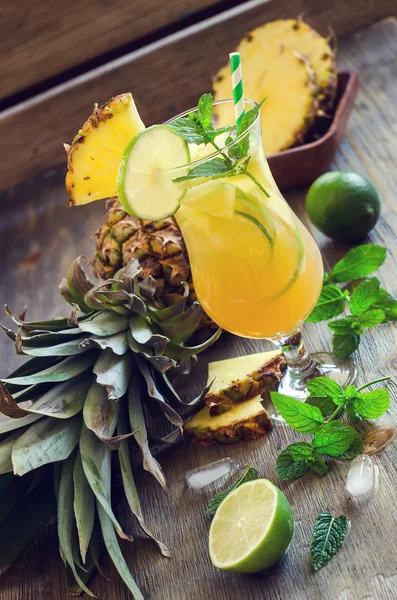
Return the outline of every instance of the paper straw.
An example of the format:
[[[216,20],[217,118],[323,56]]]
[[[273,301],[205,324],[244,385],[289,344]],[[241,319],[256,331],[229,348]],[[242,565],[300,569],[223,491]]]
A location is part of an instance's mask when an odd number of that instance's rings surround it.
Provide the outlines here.
[[[235,117],[237,134],[239,131],[241,121],[245,114],[244,103],[244,95],[242,77],[242,73],[240,55],[238,52],[229,53],[232,82]]]

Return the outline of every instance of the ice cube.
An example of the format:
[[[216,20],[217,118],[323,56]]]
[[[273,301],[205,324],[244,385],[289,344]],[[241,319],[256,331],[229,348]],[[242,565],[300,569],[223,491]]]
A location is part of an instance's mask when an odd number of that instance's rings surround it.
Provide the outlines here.
[[[378,468],[370,457],[364,454],[358,456],[352,461],[348,472],[346,484],[347,491],[354,497],[360,497],[371,494],[376,490],[378,483]]]
[[[240,469],[240,465],[237,464],[228,457],[223,459],[201,466],[186,473],[186,481],[188,486],[194,490],[198,490],[216,483],[220,485],[224,484]]]

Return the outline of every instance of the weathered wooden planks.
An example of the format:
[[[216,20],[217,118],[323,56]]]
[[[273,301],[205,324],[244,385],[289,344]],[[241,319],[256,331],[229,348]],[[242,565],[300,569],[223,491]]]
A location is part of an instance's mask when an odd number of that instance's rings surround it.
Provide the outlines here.
[[[61,72],[70,69],[95,57],[137,40],[155,31],[216,4],[220,0],[170,0],[166,2],[159,0],[126,2],[122,0],[71,0],[64,2],[57,0],[16,0],[3,3],[0,16],[0,36],[1,76],[0,99],[4,98]]]
[[[376,458],[380,467],[380,488],[378,496],[367,504],[352,504],[344,488],[348,464],[333,462],[331,474],[323,479],[310,475],[297,482],[281,483],[275,473],[275,459],[280,449],[300,436],[281,426],[261,440],[232,447],[201,448],[193,446],[175,448],[159,459],[169,479],[170,499],[166,498],[153,480],[144,472],[138,474],[143,505],[155,533],[170,545],[174,555],[169,560],[160,556],[151,541],[145,539],[131,519],[122,500],[118,507],[127,530],[137,535],[135,544],[123,544],[123,552],[146,598],[151,600],[238,600],[242,598],[271,600],[395,600],[397,515],[395,510],[397,446],[390,447]],[[27,302],[30,316],[38,318],[62,313],[65,307],[55,286],[77,253],[90,254],[92,246],[87,237],[101,221],[102,203],[79,209],[67,209],[60,170],[19,186],[0,196],[1,207],[7,207],[0,223],[0,254],[3,268],[0,304],[8,301],[18,311]],[[257,467],[260,473],[280,485],[292,503],[296,518],[296,530],[293,542],[283,563],[268,576],[241,576],[220,573],[210,565],[206,547],[209,522],[203,513],[207,499],[189,494],[184,485],[184,471],[226,455]],[[369,240],[388,247],[388,260],[379,272],[384,287],[397,296],[397,241],[396,99],[396,24],[386,22],[342,41],[340,47],[340,66],[360,69],[361,89],[348,128],[348,132],[335,162],[335,168],[355,170],[372,179],[382,195],[382,217]],[[55,532],[53,527],[39,539],[31,550],[0,581],[0,597],[5,600],[66,600],[64,568],[58,554]],[[311,529],[315,515],[322,510],[347,514],[352,520],[351,532],[338,556],[318,573],[312,573],[309,560]],[[378,327],[364,336],[357,359],[362,383],[381,374],[397,375],[397,326],[392,324]],[[226,336],[201,358],[195,376],[188,378],[185,390],[191,397],[203,383],[207,361],[254,351],[267,344]],[[111,581],[97,576],[91,588],[103,600],[128,600],[130,596],[107,560],[105,574]],[[331,335],[325,323],[305,325],[305,339],[310,350],[329,350]],[[334,263],[347,249],[316,234],[327,266]],[[10,341],[4,336],[1,340],[1,373],[6,372],[17,364]],[[310,228],[304,212],[305,189],[287,194],[291,206]],[[386,423],[397,422],[397,397],[395,384],[391,384],[393,403],[390,413],[381,420]]]
[[[200,94],[211,89],[211,78],[226,61],[229,52],[247,31],[272,19],[295,16],[303,12],[308,22],[325,34],[332,28],[338,37],[369,25],[378,19],[397,13],[397,3],[393,0],[382,0],[370,3],[363,0],[339,0],[326,4],[317,0],[284,0],[281,6],[277,0],[252,0],[120,58],[0,114],[0,189],[5,189],[26,178],[64,162],[63,142],[70,142],[76,132],[91,112],[94,102],[103,103],[115,94],[125,91],[133,92],[144,121],[149,124],[160,122],[195,104]]]

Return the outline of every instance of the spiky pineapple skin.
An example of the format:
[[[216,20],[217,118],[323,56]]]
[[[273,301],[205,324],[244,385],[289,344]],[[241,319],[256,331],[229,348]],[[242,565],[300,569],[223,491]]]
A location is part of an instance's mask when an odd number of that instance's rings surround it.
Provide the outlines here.
[[[179,228],[174,218],[169,218],[159,221],[143,221],[126,213],[116,197],[107,200],[107,212],[104,224],[95,234],[96,242],[96,252],[92,261],[94,273],[99,279],[106,280],[113,277],[118,270],[125,266],[134,258],[139,260],[142,271],[141,280],[151,276],[156,280],[156,290],[155,297],[162,305],[170,305],[175,301],[175,294],[182,294],[181,283],[185,282],[189,285],[190,291],[188,299],[188,305],[197,300],[193,285],[187,251]],[[196,337],[199,342],[211,330],[215,330],[218,326],[205,314],[200,322],[201,330]]]
[[[232,382],[229,386],[215,392],[208,392],[205,397],[205,402],[208,407],[211,416],[218,415],[229,410],[239,403],[244,402],[256,396],[261,395],[267,390],[276,389],[283,373],[286,367],[286,362],[284,356],[280,354],[260,368],[250,373],[243,379]]]

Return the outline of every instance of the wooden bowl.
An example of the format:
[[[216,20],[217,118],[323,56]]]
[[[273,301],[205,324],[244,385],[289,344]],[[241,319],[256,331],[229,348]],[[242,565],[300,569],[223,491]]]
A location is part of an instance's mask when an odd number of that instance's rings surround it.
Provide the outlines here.
[[[269,166],[280,189],[284,190],[312,183],[316,178],[328,170],[340,145],[345,132],[347,121],[352,110],[359,83],[358,71],[347,71],[338,73],[337,94],[334,113],[331,117],[317,119],[317,122],[311,134],[312,141],[304,144],[278,153],[268,157]]]

